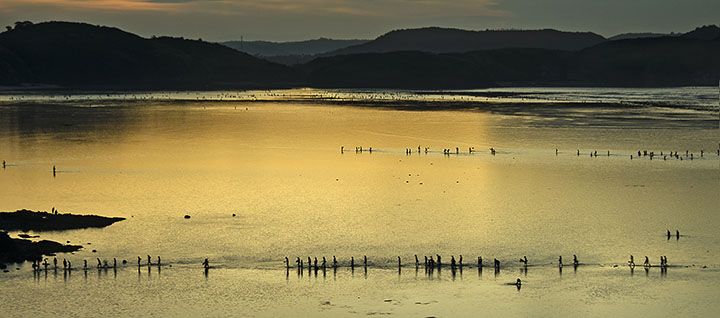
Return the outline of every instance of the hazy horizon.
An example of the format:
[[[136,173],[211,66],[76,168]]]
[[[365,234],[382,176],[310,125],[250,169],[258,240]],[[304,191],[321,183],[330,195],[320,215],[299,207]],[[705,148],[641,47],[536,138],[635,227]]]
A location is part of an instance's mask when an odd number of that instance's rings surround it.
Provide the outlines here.
[[[336,39],[372,39],[392,30],[433,26],[474,30],[497,29],[555,29],[565,31],[592,32],[608,37],[623,33],[651,32],[656,33],[687,32],[698,26],[717,23],[717,17],[720,12],[720,3],[707,0],[691,0],[679,6],[673,1],[659,1],[643,0],[630,3],[615,0],[602,2],[583,0],[578,1],[552,0],[541,4],[523,0],[464,0],[447,3],[439,1],[378,0],[357,2],[330,0],[270,1],[132,0],[75,1],[71,0],[7,0],[0,4],[0,24],[11,25],[16,21],[28,20],[38,22],[55,20],[85,22],[93,24],[112,26],[147,37],[155,35],[180,36],[218,42],[236,40],[299,41],[324,37]]]

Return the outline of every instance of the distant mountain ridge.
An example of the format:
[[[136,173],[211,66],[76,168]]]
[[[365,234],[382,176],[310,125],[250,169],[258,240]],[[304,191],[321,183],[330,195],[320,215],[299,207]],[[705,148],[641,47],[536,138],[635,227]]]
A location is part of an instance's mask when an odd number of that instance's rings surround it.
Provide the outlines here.
[[[677,34],[673,33],[669,34],[659,33],[622,33],[624,34],[619,34],[608,38],[606,39],[610,41],[621,40],[633,39],[648,38],[654,38],[668,36],[678,36],[682,34]]]
[[[340,40],[324,38],[303,41],[281,42],[259,41],[229,41],[219,43],[246,53],[258,56],[279,56],[302,55],[315,55],[328,52],[350,46],[361,44],[370,41],[368,40],[355,39],[349,40]]]
[[[427,28],[395,30],[387,33],[369,42],[340,49],[324,54],[325,56],[355,54],[360,53],[380,53],[398,51],[419,51],[433,53],[458,53],[482,50],[513,48],[537,48],[559,50],[578,50],[604,42],[605,38],[597,34],[589,32],[564,32],[551,29],[537,30],[495,30],[475,31],[447,28],[429,27]]]
[[[116,28],[95,26],[83,23],[51,22],[34,24],[27,22],[0,34],[0,85],[45,84],[66,88],[159,89],[167,88],[186,89],[306,87],[387,88],[464,88],[502,86],[644,86],[648,87],[716,85],[720,72],[720,27],[704,26],[678,36],[636,38],[606,41],[577,50],[520,47],[441,53],[413,50],[329,55],[292,67],[272,63],[222,45],[196,40],[165,37],[143,38]],[[540,34],[556,36],[566,39],[566,33],[546,30]],[[467,47],[466,43],[457,43],[451,49]],[[347,48],[354,49],[373,43],[373,41]],[[586,39],[580,32],[573,36],[577,39]],[[451,31],[462,38],[468,34]],[[558,42],[545,45],[558,47]],[[450,42],[457,42],[457,38],[450,37]]]

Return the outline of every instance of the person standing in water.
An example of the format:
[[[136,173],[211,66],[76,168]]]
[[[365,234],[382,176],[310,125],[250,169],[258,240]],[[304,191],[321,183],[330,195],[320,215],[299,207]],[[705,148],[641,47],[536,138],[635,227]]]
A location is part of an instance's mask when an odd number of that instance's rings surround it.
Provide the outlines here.
[[[577,257],[574,253],[573,258],[573,266],[577,267],[579,264],[579,262]]]
[[[202,264],[204,268],[205,270],[206,268],[206,270],[210,268],[209,263],[209,262],[208,258],[205,258],[204,262]]]
[[[558,266],[561,267],[563,266],[562,256],[560,255],[558,259]]]

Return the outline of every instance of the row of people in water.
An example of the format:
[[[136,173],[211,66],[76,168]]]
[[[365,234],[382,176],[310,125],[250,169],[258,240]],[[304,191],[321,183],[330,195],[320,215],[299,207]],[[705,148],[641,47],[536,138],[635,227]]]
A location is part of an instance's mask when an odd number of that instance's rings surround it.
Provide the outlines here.
[[[118,263],[117,258],[113,258],[112,264],[107,260],[102,260],[99,258],[97,258],[97,265],[94,267],[101,269],[118,268]],[[32,267],[34,271],[48,270],[50,266],[49,260],[46,258],[42,260],[32,260]],[[147,257],[147,263],[143,265],[150,266],[162,266],[161,257],[157,255],[157,262],[152,264],[152,259],[149,254]],[[62,270],[74,270],[72,264],[69,260],[63,259],[62,264]],[[52,269],[56,270],[59,269],[58,264],[58,259],[55,257],[52,262]],[[83,263],[83,270],[89,269],[88,262],[84,258]],[[137,265],[138,267],[142,266],[141,257],[138,256],[137,261]],[[128,264],[127,260],[122,260],[121,263],[124,267]]]
[[[637,157],[632,154],[630,155],[630,159],[642,157],[649,157],[651,161],[657,154],[653,151],[642,150],[644,151],[637,150]],[[680,160],[683,160],[683,156],[676,151],[672,151],[666,155],[662,150],[659,155],[665,160],[672,158]],[[443,155],[460,154],[460,147],[455,147],[454,151],[450,148],[443,148]],[[372,146],[366,149],[361,146],[355,146],[355,153],[362,153],[365,151],[373,152]],[[420,154],[424,150],[425,155],[430,151],[430,147],[424,147],[418,146],[416,153]],[[685,159],[694,160],[694,154],[686,150],[684,157]],[[414,148],[405,148],[405,154],[408,155],[415,153]],[[599,155],[597,150],[589,152],[590,157],[598,157]],[[475,147],[468,147],[468,153],[471,154],[476,152]],[[492,147],[488,149],[492,155],[496,155],[496,150]],[[700,149],[700,157],[704,157],[704,149]],[[577,148],[576,153],[577,157],[581,155],[581,151]],[[555,156],[559,155],[559,149],[555,148]],[[341,154],[345,151],[344,146],[341,146],[340,150]],[[605,154],[609,157],[612,153],[608,150]],[[720,156],[720,147],[717,151],[717,155]]]
[[[306,267],[310,270],[315,270],[331,268],[338,268],[338,263],[337,258],[333,255],[331,264],[328,264],[327,259],[323,256],[320,261],[315,256],[314,259],[308,256],[306,264],[300,257],[296,257],[295,266],[298,270],[302,270]],[[423,267],[431,269],[443,267],[442,258],[438,253],[434,256],[424,256]],[[459,255],[458,261],[452,254],[449,265],[452,268],[467,266],[463,261],[463,256]],[[524,267],[528,267],[528,260],[526,255],[518,260]],[[477,259],[477,268],[484,268],[483,258],[480,255]],[[360,267],[360,265],[356,265],[354,256],[350,257],[350,268]],[[493,266],[496,270],[500,268],[500,261],[496,257],[493,261]],[[420,266],[420,261],[417,254],[413,256],[415,268]],[[573,266],[579,266],[580,264],[577,255],[573,255]],[[284,263],[288,270],[291,266],[289,257],[285,257]],[[368,260],[365,254],[362,261],[362,267],[368,267]],[[397,265],[399,268],[403,266],[401,257],[397,255]],[[558,266],[564,266],[562,256],[559,256],[558,262]]]
[[[662,255],[660,257],[660,261],[659,266],[664,269],[668,266],[667,257]],[[645,256],[645,259],[643,263],[643,267],[647,268],[652,267],[652,265],[649,260],[649,256]],[[628,265],[632,268],[636,267],[635,266],[634,257],[635,256],[631,255],[628,261]]]

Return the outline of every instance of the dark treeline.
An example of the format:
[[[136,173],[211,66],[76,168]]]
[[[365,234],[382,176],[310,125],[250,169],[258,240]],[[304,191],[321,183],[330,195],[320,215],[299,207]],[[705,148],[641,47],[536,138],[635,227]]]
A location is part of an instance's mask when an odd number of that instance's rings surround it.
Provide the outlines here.
[[[0,85],[44,84],[75,88],[165,88],[190,89],[313,86],[319,87],[396,88],[461,88],[517,85],[522,86],[659,86],[716,85],[720,72],[720,29],[714,26],[703,27],[682,35],[603,41],[585,48],[574,50],[542,48],[509,48],[478,50],[458,53],[412,50],[343,54],[321,57],[300,65],[289,67],[269,62],[218,44],[180,38],[156,37],[148,39],[113,28],[66,22],[22,23],[0,34]],[[587,33],[573,33],[579,40],[579,48],[589,44]],[[370,45],[377,40],[358,45]]]

